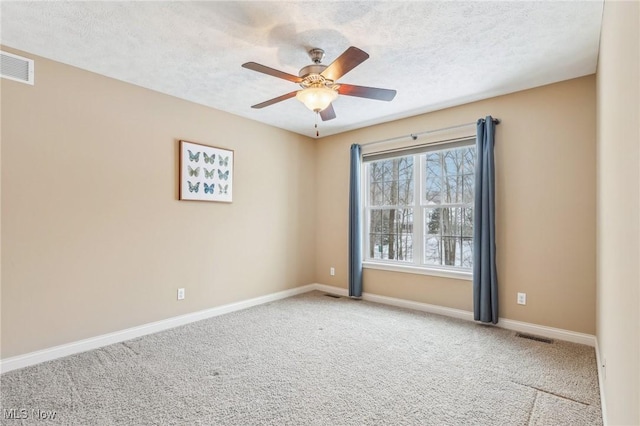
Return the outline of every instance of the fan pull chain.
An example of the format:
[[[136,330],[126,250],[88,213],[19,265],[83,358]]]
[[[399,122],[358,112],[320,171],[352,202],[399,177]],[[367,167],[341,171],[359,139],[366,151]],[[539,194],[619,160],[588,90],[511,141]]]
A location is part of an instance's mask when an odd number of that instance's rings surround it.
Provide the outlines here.
[[[318,122],[318,120],[319,112],[316,112],[316,118],[315,125],[316,133],[316,137],[319,137]]]

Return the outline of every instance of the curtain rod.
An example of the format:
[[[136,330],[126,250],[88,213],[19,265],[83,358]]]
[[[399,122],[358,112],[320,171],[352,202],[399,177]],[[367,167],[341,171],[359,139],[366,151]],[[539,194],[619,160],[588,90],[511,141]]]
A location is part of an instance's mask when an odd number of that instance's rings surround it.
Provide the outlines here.
[[[405,138],[410,138],[416,140],[420,136],[427,134],[460,128],[469,126],[477,124],[477,121],[459,125],[442,128],[438,129],[430,130],[418,133],[395,137],[387,139],[381,140],[360,144],[362,146],[367,146],[387,142],[398,140]],[[501,123],[500,119],[493,118],[493,122],[497,125]]]

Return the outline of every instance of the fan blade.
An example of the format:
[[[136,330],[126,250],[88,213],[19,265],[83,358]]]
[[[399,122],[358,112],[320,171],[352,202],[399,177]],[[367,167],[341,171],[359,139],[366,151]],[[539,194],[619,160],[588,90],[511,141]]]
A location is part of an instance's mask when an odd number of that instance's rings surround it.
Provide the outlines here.
[[[252,106],[251,108],[258,109],[263,108],[296,96],[297,92],[298,91],[295,91],[288,93],[272,99]]]
[[[339,94],[344,95],[352,96],[384,101],[389,101],[393,100],[397,92],[394,90],[360,86],[345,84],[340,84],[338,90]]]
[[[279,78],[284,79],[295,83],[299,83],[303,80],[300,77],[277,70],[254,62],[248,62],[243,64],[242,63],[242,67],[258,72],[273,76]]]
[[[369,58],[369,55],[365,52],[355,47],[351,46],[339,57],[330,64],[321,74],[324,77],[330,80],[336,81],[364,61]]]
[[[320,112],[320,114],[322,121],[327,121],[336,118],[336,115],[332,104],[329,104],[329,106]]]

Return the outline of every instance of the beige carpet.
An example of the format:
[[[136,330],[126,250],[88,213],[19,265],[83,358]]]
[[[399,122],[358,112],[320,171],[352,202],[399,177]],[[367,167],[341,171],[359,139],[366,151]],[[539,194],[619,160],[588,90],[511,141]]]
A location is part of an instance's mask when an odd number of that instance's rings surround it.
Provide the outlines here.
[[[344,298],[336,299],[314,292],[191,324],[181,327],[1,375],[1,410],[27,410],[28,420],[2,420],[2,424],[129,425],[482,425],[602,425],[594,348],[563,342],[548,344],[516,337],[514,332],[454,319]],[[56,411],[55,420],[35,420],[33,410]]]

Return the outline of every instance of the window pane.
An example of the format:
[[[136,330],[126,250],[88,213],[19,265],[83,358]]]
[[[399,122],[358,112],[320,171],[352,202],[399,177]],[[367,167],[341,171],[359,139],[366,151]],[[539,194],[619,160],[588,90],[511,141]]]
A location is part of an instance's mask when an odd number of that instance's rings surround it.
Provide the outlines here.
[[[462,219],[462,208],[454,207],[450,207],[448,208],[442,208],[442,234],[445,236],[461,236]]]
[[[383,171],[382,162],[370,162],[372,163],[368,163],[369,175],[369,181],[372,182],[382,182],[383,178]]]
[[[390,206],[397,205],[397,182],[389,181],[385,181],[383,184],[383,200],[382,205]]]
[[[452,150],[442,151],[443,159],[443,167],[444,175],[448,177],[452,176],[456,176],[462,173],[462,157],[459,149]]]
[[[444,197],[444,203],[457,203],[461,202],[461,196],[462,188],[459,181],[460,178],[457,176],[449,176],[445,178]]]
[[[462,239],[462,262],[461,266],[464,268],[471,268],[473,264],[473,243],[471,238],[466,238],[466,237]]]
[[[462,208],[442,208],[442,236],[443,264],[449,266],[460,266],[460,256],[461,254],[460,239],[462,224]]]
[[[475,147],[471,147],[463,149],[464,165],[463,172],[466,174],[475,174],[475,169],[476,151]]]
[[[461,171],[463,190],[463,197],[461,201],[464,203],[473,203],[474,201],[475,168],[475,147],[470,147],[468,148],[459,150],[461,154],[463,167]]]
[[[381,252],[380,233],[369,233],[369,258],[374,259],[379,259],[381,258],[379,253]]]
[[[370,185],[370,201],[371,205],[376,205],[374,206],[382,205],[383,197],[383,195],[382,182],[371,182]]]
[[[440,265],[456,267],[471,268],[472,264],[473,208],[446,207],[442,208],[425,208],[425,246],[424,263],[431,265]]]
[[[440,152],[426,153],[425,164],[425,197],[427,204],[439,204],[441,201],[442,183],[442,179],[441,156]]]
[[[442,264],[441,254],[441,250],[440,237],[436,236],[429,235],[425,240],[425,256],[424,263],[430,265],[438,265],[438,266]]]
[[[413,185],[413,179],[398,180],[398,205],[408,205],[413,204],[413,192],[414,194]]]
[[[442,251],[441,250],[440,238],[441,230],[441,208],[425,208],[424,223],[425,223],[424,228],[425,233],[424,240],[424,263],[430,265],[442,265],[441,255]]]
[[[475,176],[472,174],[466,174],[462,176],[462,193],[459,202],[467,204],[474,202],[474,194]]]
[[[389,233],[390,213],[392,212],[389,210],[382,210],[381,213],[381,219],[382,217],[381,224],[381,232],[387,234],[385,233]]]
[[[458,245],[459,243],[459,239],[455,237],[443,236],[442,239],[443,261],[443,265],[450,266],[460,266],[459,260],[457,263],[456,261],[456,255],[459,255],[460,250]]]
[[[475,163],[475,146],[427,153],[425,155],[425,172],[424,191],[426,204],[455,203],[473,203],[474,199]]]
[[[407,261],[409,262],[413,260],[413,209],[409,208],[396,209],[372,210],[370,218],[371,225],[369,234],[370,242],[370,257],[376,259]]]
[[[369,163],[370,204],[373,206],[407,206],[413,204],[414,194],[413,166],[414,160],[414,156],[406,156],[391,159],[378,161]]]
[[[390,180],[391,178],[391,160],[384,160],[380,162],[380,166],[382,173],[382,180]]]
[[[393,160],[398,162],[398,171],[399,169],[398,178],[400,180],[413,180],[413,164],[414,156],[408,156]]]
[[[370,216],[370,231],[377,234],[382,233],[382,211],[380,210],[372,210]]]
[[[462,237],[473,237],[473,225],[474,213],[473,208],[468,207],[463,209]]]
[[[425,209],[425,230],[427,235],[440,235],[441,231],[440,230],[440,224],[441,208],[436,208],[434,209]]]

